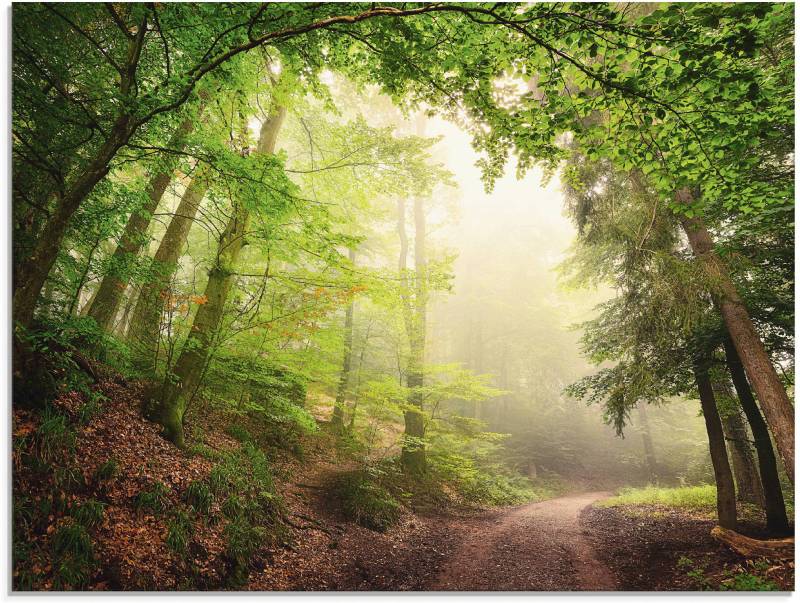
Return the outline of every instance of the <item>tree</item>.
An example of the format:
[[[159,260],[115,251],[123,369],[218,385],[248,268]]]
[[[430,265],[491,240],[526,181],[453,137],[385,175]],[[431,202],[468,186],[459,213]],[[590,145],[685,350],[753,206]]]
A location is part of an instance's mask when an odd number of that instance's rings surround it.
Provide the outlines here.
[[[754,399],[747,379],[732,343],[726,339],[724,343],[726,363],[742,407],[752,431],[758,458],[759,470],[764,496],[767,525],[770,530],[780,533],[786,532],[788,528],[788,521],[775,458],[767,427]]]
[[[118,245],[111,258],[109,268],[87,310],[87,315],[93,318],[101,329],[108,330],[120,304],[125,288],[124,280],[126,272],[130,272],[129,266],[137,257],[146,243],[146,231],[155,212],[173,176],[172,172],[176,162],[174,155],[167,155],[165,163],[158,172],[153,175],[147,187],[148,202],[131,213]],[[180,151],[183,147],[185,138],[193,129],[193,121],[188,119],[180,124],[168,144],[168,148]]]
[[[717,489],[717,514],[719,525],[724,528],[735,529],[737,524],[736,513],[736,493],[733,476],[726,451],[725,440],[707,364],[701,359],[695,363],[694,372],[704,419],[706,424],[709,442],[709,446]]]
[[[210,173],[204,166],[197,166],[193,177],[184,192],[167,229],[160,242],[152,262],[152,277],[142,284],[137,301],[134,308],[128,333],[128,338],[133,345],[134,359],[139,369],[147,373],[156,374],[159,345],[159,337],[162,326],[162,313],[169,294],[169,286],[193,223],[208,188]]]
[[[172,371],[162,389],[152,401],[148,414],[163,426],[165,436],[180,447],[184,447],[183,418],[188,404],[196,394],[206,367],[235,276],[239,257],[248,235],[251,211],[246,199],[232,199],[233,211],[225,229],[221,234],[214,264],[211,268],[203,299],[194,318],[190,332]],[[257,149],[259,155],[270,156],[274,154],[278,133],[286,115],[286,107],[276,106],[262,126]]]
[[[331,423],[335,432],[340,433],[344,430],[344,407],[350,384],[352,367],[353,343],[353,318],[355,301],[351,300],[348,306],[345,314],[344,329],[344,351],[341,371]],[[348,258],[352,265],[355,266],[356,254],[355,249],[351,248],[348,254]]]

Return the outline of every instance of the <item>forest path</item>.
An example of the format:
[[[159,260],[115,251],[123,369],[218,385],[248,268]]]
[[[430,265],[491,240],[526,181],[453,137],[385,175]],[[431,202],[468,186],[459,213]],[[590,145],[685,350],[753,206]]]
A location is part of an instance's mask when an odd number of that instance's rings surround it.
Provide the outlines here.
[[[538,591],[562,591],[566,590],[599,591],[616,589],[616,581],[611,571],[596,558],[592,543],[579,524],[579,516],[582,510],[596,501],[609,496],[608,492],[588,492],[521,506],[487,519],[491,523],[481,522],[471,526],[458,548],[426,588],[430,590],[495,591],[533,590]]]

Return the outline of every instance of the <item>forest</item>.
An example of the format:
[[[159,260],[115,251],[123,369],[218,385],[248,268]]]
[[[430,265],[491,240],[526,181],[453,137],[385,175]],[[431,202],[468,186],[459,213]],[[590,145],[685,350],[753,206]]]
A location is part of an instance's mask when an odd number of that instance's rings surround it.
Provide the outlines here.
[[[794,54],[794,6],[790,3],[474,3],[470,2],[310,3],[30,3],[13,3],[11,17],[10,247],[11,253],[10,590],[19,591],[794,591]]]

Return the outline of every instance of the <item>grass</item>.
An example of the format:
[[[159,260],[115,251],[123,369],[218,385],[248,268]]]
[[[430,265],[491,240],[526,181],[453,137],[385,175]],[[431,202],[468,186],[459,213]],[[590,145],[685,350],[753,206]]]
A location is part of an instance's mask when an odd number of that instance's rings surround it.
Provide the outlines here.
[[[36,432],[36,450],[40,458],[45,464],[72,454],[74,449],[76,436],[70,425],[66,416],[55,411],[48,406],[41,414],[42,421]]]
[[[115,477],[118,472],[119,464],[117,460],[112,457],[100,465],[98,467],[95,472],[94,477],[98,483],[107,481]]]
[[[55,532],[51,541],[55,572],[55,587],[61,589],[65,587],[80,588],[87,584],[91,576],[94,565],[93,548],[92,541],[85,527],[78,523],[71,523],[63,526]]]
[[[191,537],[192,525],[188,515],[184,512],[180,511],[176,511],[167,523],[168,529],[168,533],[165,541],[169,549],[180,556],[185,556],[188,550],[188,545]]]
[[[143,490],[138,493],[134,502],[135,509],[138,511],[149,511],[155,515],[163,513],[166,510],[169,503],[169,489],[163,483],[155,482],[149,490]]]
[[[363,526],[376,531],[384,531],[396,523],[402,511],[399,502],[371,476],[366,471],[356,471],[344,474],[339,477],[333,487],[333,493],[341,502],[343,511],[348,518]]]
[[[658,505],[698,511],[713,511],[716,507],[716,487],[712,485],[693,486],[669,488],[653,486],[648,486],[641,488],[622,488],[616,496],[597,503],[600,507],[612,507],[626,505]]]
[[[208,515],[213,500],[213,496],[207,484],[201,481],[193,481],[188,486],[184,496],[186,501],[192,508],[196,512],[201,515]]]
[[[105,504],[96,500],[90,499],[81,504],[73,506],[70,510],[70,515],[80,524],[89,529],[95,528],[101,524],[103,519],[105,508]]]

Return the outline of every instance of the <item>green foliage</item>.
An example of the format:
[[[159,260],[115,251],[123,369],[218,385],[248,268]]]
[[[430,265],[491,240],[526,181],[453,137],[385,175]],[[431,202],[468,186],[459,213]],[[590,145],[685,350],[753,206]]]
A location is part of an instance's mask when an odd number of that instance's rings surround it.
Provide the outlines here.
[[[171,551],[180,556],[185,556],[188,550],[188,545],[191,538],[192,524],[188,515],[184,511],[176,510],[167,522],[168,532],[165,542]]]
[[[382,532],[396,523],[401,513],[401,505],[379,482],[369,471],[361,470],[339,475],[333,485],[332,493],[340,502],[345,515],[351,520],[370,529]]]
[[[746,572],[734,574],[732,578],[723,581],[720,585],[719,590],[742,591],[775,591],[779,590],[778,585],[772,580]]]
[[[75,433],[71,428],[67,417],[49,406],[41,413],[41,422],[36,432],[34,443],[34,448],[40,460],[46,463],[71,455],[74,450],[75,442]]]
[[[184,495],[185,500],[192,508],[196,512],[202,515],[207,515],[210,509],[213,500],[213,496],[207,483],[203,481],[192,481],[188,486]]]
[[[685,571],[697,590],[707,591],[711,590],[726,591],[775,591],[779,590],[778,584],[764,575],[771,565],[763,560],[747,560],[744,565],[738,564],[731,569],[727,569],[722,572],[721,579],[717,578],[713,581],[707,570],[707,562],[696,561],[686,556],[680,556],[675,567]]]
[[[90,499],[78,505],[73,505],[70,509],[70,516],[74,518],[78,523],[88,529],[92,529],[100,525],[103,519],[105,508],[105,504],[96,500]]]
[[[716,487],[712,485],[669,488],[650,486],[642,488],[624,488],[615,496],[597,503],[600,506],[610,507],[624,505],[661,505],[678,508],[702,511],[714,510],[716,503]]]
[[[85,527],[78,523],[69,523],[60,527],[53,535],[51,543],[57,587],[67,587],[79,588],[85,585],[91,576],[94,565],[93,547],[91,539]]]
[[[114,478],[117,474],[119,470],[119,463],[114,457],[108,459],[98,466],[94,474],[94,478],[96,482],[105,482]]]
[[[246,583],[248,576],[248,565],[253,555],[263,543],[268,534],[264,528],[252,525],[247,519],[238,518],[228,523],[224,530],[223,535],[226,540],[226,555],[232,564],[232,568],[229,577],[230,586],[240,588]]]
[[[154,482],[149,489],[141,490],[136,496],[134,502],[134,506],[137,511],[148,511],[155,515],[161,514],[168,508],[170,491],[168,487],[160,482]]]
[[[241,443],[252,442],[253,438],[246,428],[235,424],[231,424],[227,429],[227,433],[232,437]]]
[[[226,497],[221,506],[222,513],[227,520],[223,533],[226,543],[226,557],[230,564],[228,579],[231,586],[240,587],[246,583],[250,559],[260,547],[277,539],[284,532],[280,519],[283,509],[282,500],[276,491],[267,459],[262,451],[247,441],[239,450],[227,454],[212,470],[209,477],[209,487],[217,496]]]

